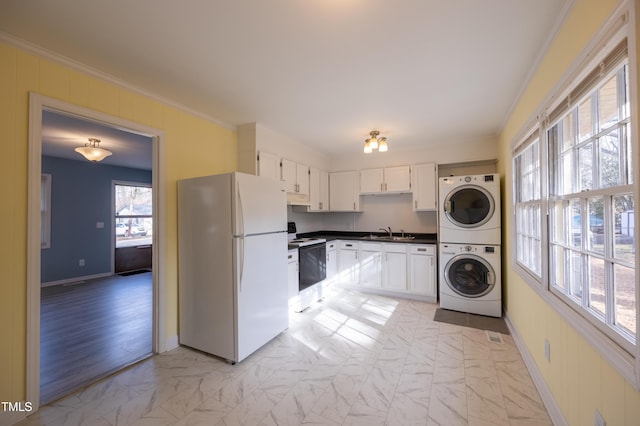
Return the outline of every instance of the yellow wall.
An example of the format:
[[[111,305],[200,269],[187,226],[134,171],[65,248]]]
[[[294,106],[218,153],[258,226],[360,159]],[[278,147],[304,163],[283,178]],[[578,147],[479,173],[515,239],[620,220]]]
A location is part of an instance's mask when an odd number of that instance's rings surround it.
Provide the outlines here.
[[[166,257],[160,260],[166,265],[167,303],[167,329],[160,331],[168,338],[177,335],[177,234],[176,181],[181,178],[237,170],[237,137],[236,132],[157,101],[75,70],[0,42],[0,193],[2,200],[0,211],[0,321],[2,340],[0,347],[0,401],[19,401],[25,399],[26,305],[27,170],[29,103],[27,94],[31,91],[137,123],[163,130],[165,134],[165,163],[161,171],[167,186],[162,202],[166,208],[166,228],[159,230],[166,236],[167,248]]]
[[[564,416],[570,425],[582,425],[593,424],[596,408],[601,412],[608,425],[640,425],[640,394],[601,357],[596,350],[567,323],[520,278],[511,267],[511,258],[505,258],[504,266],[505,302],[508,314],[534,359]],[[500,147],[500,172],[504,177],[503,205],[504,253],[514,253],[511,239],[513,204],[511,192],[511,142],[585,47],[617,5],[618,0],[577,0],[562,28],[518,103],[499,139]],[[551,362],[547,363],[544,357],[544,338],[549,340],[551,347]],[[634,0],[636,9],[640,11],[640,0]]]

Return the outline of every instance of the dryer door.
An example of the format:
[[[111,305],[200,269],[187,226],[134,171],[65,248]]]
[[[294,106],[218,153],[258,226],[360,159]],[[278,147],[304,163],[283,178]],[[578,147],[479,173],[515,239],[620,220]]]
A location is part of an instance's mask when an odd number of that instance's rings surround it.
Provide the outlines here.
[[[455,225],[464,228],[476,228],[481,226],[490,220],[495,210],[495,203],[493,197],[485,188],[475,185],[462,185],[452,190],[447,196],[444,201],[444,209],[445,217]]]
[[[471,254],[463,254],[454,257],[446,264],[444,277],[448,286],[456,293],[464,297],[473,298],[480,297],[490,292],[494,287],[496,280],[496,276],[493,267],[484,259],[478,256]]]

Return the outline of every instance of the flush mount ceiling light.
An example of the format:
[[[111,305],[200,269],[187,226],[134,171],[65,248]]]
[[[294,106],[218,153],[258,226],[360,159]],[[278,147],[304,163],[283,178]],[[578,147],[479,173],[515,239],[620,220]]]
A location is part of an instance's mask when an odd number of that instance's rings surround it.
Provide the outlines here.
[[[99,147],[100,140],[95,138],[88,138],[88,142],[82,147],[75,148],[75,151],[79,153],[84,156],[88,160],[94,162],[98,162],[113,154],[109,151]]]
[[[364,153],[371,153],[374,149],[378,149],[379,152],[384,152],[388,151],[387,138],[383,137],[378,138],[380,132],[376,130],[370,132],[370,138],[366,139],[364,147]]]

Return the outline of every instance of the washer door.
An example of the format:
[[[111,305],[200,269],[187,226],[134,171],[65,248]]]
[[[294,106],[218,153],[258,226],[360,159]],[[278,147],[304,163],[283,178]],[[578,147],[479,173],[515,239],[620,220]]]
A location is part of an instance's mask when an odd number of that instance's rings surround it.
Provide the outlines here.
[[[490,292],[495,284],[495,273],[491,265],[484,259],[478,256],[471,254],[463,254],[454,257],[446,264],[444,275],[447,285],[456,293],[464,297],[473,298],[482,296]]]
[[[464,228],[476,228],[481,226],[491,219],[494,213],[495,207],[494,199],[491,195],[485,188],[474,185],[463,185],[452,190],[447,196],[444,201],[444,212],[446,217],[455,225]]]

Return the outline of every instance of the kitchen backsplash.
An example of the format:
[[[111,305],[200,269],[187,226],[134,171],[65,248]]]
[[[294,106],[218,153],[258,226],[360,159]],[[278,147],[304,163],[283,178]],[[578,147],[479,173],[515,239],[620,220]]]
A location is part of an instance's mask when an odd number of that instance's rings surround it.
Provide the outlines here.
[[[361,197],[361,207],[363,211],[358,213],[343,212],[337,213],[305,213],[294,211],[289,205],[288,210],[288,221],[295,221],[299,233],[325,230],[374,232],[383,227],[391,227],[394,232],[398,232],[403,228],[406,232],[425,233],[437,233],[437,212],[415,212],[412,208],[412,194],[395,194],[393,195],[366,195]]]

